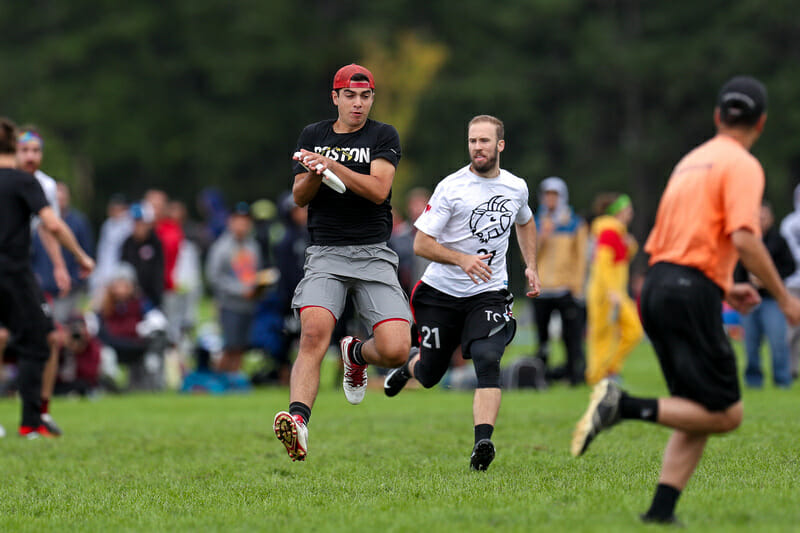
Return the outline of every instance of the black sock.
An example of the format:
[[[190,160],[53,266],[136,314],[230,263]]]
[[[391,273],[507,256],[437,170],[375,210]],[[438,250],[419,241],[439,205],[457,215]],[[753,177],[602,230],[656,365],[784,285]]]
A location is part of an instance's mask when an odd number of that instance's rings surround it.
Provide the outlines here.
[[[490,424],[479,424],[474,427],[475,443],[483,439],[490,439],[492,435],[494,427]]]
[[[660,483],[657,486],[653,501],[650,508],[645,515],[649,518],[660,521],[664,521],[672,517],[681,491],[671,486]]]
[[[646,421],[656,422],[658,417],[658,399],[650,399],[636,398],[623,393],[620,403],[620,412],[622,419],[634,419]]]
[[[362,355],[362,350],[363,342],[358,341],[354,341],[351,351],[350,357],[350,361],[358,365],[365,365],[367,364]]]
[[[308,425],[310,419],[311,413],[311,408],[305,404],[301,402],[290,402],[289,412],[292,416],[296,415],[300,415],[303,419],[305,424]]]

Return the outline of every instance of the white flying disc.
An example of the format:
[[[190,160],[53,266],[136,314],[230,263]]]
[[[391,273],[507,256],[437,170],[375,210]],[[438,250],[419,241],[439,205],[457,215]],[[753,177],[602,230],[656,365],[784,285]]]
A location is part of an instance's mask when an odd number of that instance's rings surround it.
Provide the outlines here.
[[[343,193],[347,190],[345,185],[339,177],[334,172],[329,169],[324,169],[322,182],[334,190],[339,193]],[[303,153],[299,152],[295,152],[294,157],[298,158],[299,163],[305,168],[310,171],[310,169],[301,158]],[[318,169],[322,168],[322,164],[318,164],[316,168]]]

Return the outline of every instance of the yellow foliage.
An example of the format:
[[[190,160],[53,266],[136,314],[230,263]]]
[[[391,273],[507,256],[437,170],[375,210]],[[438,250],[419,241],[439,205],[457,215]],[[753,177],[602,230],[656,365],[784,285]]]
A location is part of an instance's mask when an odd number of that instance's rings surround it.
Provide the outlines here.
[[[404,32],[397,36],[392,47],[372,43],[365,49],[361,63],[373,73],[376,83],[376,98],[371,114],[375,119],[393,125],[399,132],[402,147],[406,133],[410,132],[418,113],[419,103],[424,91],[429,87],[448,56],[448,49],[442,44],[422,41],[414,32]],[[395,194],[405,191],[411,183],[414,165],[405,154],[395,177],[394,186]]]

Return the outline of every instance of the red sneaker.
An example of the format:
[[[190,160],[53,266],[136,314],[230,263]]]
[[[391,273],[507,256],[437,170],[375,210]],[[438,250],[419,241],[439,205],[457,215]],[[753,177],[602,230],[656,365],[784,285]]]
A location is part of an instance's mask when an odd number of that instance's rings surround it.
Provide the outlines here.
[[[301,416],[297,415],[292,416],[290,413],[283,411],[276,414],[273,425],[273,429],[277,438],[285,447],[290,458],[294,461],[304,461],[307,454],[308,430]]]
[[[361,403],[365,395],[368,380],[367,365],[359,365],[351,361],[351,352],[356,343],[362,342],[358,339],[351,336],[346,336],[340,340],[340,345],[341,355],[344,366],[343,388],[347,399],[350,403],[355,405]]]

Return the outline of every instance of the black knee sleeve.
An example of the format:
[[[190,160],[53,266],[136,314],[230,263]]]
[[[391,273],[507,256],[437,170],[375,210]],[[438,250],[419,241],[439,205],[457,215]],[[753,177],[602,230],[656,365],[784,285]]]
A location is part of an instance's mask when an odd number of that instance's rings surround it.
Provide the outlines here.
[[[477,388],[500,388],[500,361],[504,352],[505,346],[505,332],[501,332],[487,338],[472,341],[469,348],[469,352],[474,364],[478,383]]]
[[[439,382],[446,372],[449,366],[450,361],[445,359],[440,361],[434,360],[425,360],[421,357],[415,365],[412,371],[415,378],[426,388],[430,388],[434,386]]]

